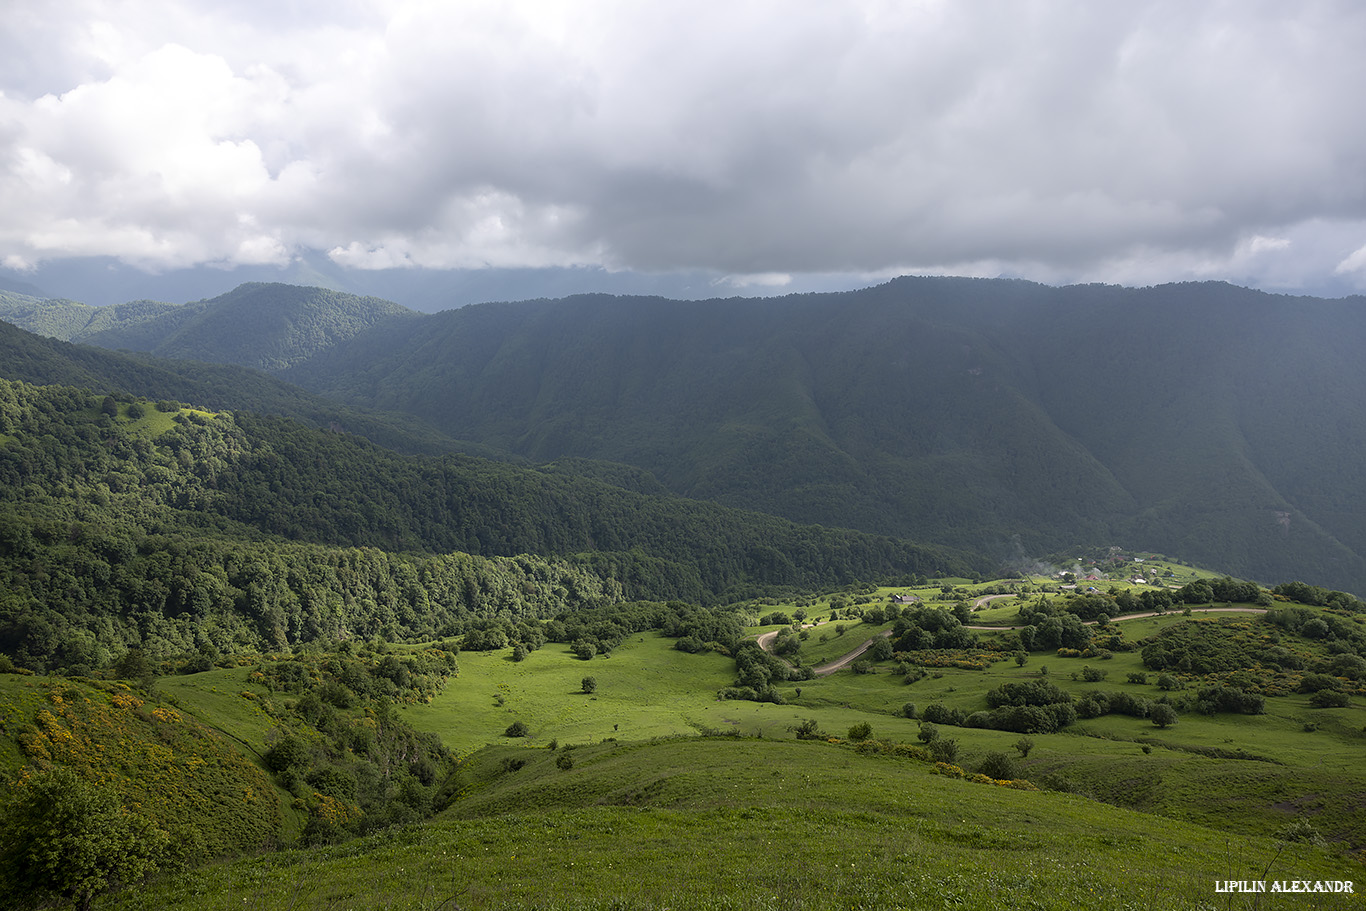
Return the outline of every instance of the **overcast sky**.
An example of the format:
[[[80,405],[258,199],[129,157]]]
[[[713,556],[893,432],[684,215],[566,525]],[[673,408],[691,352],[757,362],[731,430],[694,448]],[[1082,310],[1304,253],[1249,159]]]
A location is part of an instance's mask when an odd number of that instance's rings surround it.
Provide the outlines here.
[[[510,2],[315,0],[4,0],[0,5],[0,263],[12,269],[74,257],[111,256],[154,271],[206,264],[283,264],[310,248],[353,268],[587,266],[640,271],[713,270],[734,286],[797,287],[803,274],[848,274],[853,281],[907,272],[1021,276],[1052,283],[1100,281],[1137,285],[1213,277],[1275,290],[1366,289],[1366,2],[998,2],[658,0]]]

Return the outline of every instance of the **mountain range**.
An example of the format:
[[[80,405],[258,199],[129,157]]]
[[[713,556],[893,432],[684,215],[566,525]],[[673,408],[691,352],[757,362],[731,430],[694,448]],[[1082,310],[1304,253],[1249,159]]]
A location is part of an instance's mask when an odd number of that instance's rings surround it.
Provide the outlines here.
[[[443,446],[792,519],[971,550],[1005,564],[1080,546],[1108,544],[1169,554],[1268,582],[1310,577],[1333,587],[1366,592],[1366,470],[1359,455],[1366,441],[1366,370],[1359,353],[1366,338],[1366,300],[1276,296],[1220,283],[1190,283],[1138,289],[1096,285],[1058,288],[1015,280],[903,278],[857,291],[766,298],[689,301],[603,295],[475,305],[424,316],[381,300],[288,285],[248,284],[222,297],[180,306],[141,304],[79,324],[71,303],[6,294],[0,301],[0,317],[59,338],[269,372],[310,403],[331,403],[391,428],[421,427],[429,450]]]

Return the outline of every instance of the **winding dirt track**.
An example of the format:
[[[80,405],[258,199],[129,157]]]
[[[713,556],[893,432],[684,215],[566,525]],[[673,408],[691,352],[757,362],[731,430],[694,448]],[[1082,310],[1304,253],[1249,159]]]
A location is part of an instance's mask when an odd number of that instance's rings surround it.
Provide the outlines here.
[[[871,648],[874,641],[879,637],[890,637],[891,630],[870,638],[848,653],[830,662],[817,666],[812,669],[817,676],[825,676],[846,668]],[[1267,613],[1263,608],[1239,608],[1227,607],[1192,610],[1192,613],[1228,612],[1233,613]],[[771,653],[771,646],[780,631],[776,630],[756,636],[756,642],[763,651]],[[1112,618],[1110,622],[1115,622],[1169,615],[1177,612],[1168,612],[1135,613]],[[967,625],[966,629],[985,631],[1001,631],[1014,630],[1024,628],[1017,626],[1005,626]],[[995,599],[1011,597],[1015,595],[993,595],[981,598],[974,602],[975,607]],[[1095,625],[1096,621],[1085,621],[1085,625]],[[811,627],[826,624],[815,624]]]

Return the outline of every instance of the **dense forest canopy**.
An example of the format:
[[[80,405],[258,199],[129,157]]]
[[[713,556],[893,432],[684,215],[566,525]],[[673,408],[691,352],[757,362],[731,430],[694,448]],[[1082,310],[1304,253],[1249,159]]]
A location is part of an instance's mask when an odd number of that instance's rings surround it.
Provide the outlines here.
[[[669,497],[653,497],[601,483],[459,456],[402,457],[351,435],[312,430],[291,421],[99,395],[81,389],[0,381],[0,648],[32,666],[98,665],[131,644],[166,656],[208,646],[227,651],[349,637],[434,637],[473,617],[538,616],[626,599],[683,599],[708,602],[780,586],[812,588],[875,578],[981,570],[965,555],[878,536],[798,525],[777,518]]]

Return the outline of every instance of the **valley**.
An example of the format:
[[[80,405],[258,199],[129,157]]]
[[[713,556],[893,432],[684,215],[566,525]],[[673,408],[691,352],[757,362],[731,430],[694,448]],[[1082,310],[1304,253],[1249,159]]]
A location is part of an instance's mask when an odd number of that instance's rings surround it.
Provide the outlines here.
[[[316,289],[251,284],[217,300],[95,313],[65,301],[0,300],[35,329],[121,348],[108,350],[0,326],[0,864],[7,892],[32,908],[802,908],[900,907],[1237,908],[1216,881],[1356,882],[1366,848],[1366,605],[1358,598],[1360,517],[1352,457],[1359,365],[1346,361],[1355,315],[1311,300],[1292,321],[1266,296],[1222,286],[1051,289],[1026,283],[915,279],[850,293],[755,301],[676,302],[599,296],[474,307],[428,316]],[[1207,350],[1184,328],[1170,350],[1096,353],[1136,305],[1205,331],[1241,313],[1245,330],[1230,350]],[[1334,376],[1313,404],[1269,393]],[[1354,893],[1316,895],[1315,908],[1356,907]],[[1059,336],[1057,322],[1105,328],[1101,336]]]
[[[1182,689],[1163,691],[1141,649],[1085,658],[1001,650],[1014,631],[982,636],[975,649],[874,661],[870,668],[781,683],[779,704],[717,698],[735,680],[736,660],[716,651],[689,653],[656,628],[625,636],[609,653],[585,661],[566,645],[545,644],[516,661],[509,647],[459,652],[459,672],[398,712],[413,729],[436,735],[451,752],[445,811],[423,825],[388,829],[355,840],[205,866],[114,896],[100,908],[332,907],[350,902],[428,907],[659,907],[724,908],[738,889],[759,907],[846,907],[852,899],[887,905],[954,894],[958,906],[988,908],[1031,894],[1036,907],[1203,907],[1216,879],[1352,880],[1366,836],[1357,807],[1366,789],[1359,762],[1366,722],[1359,680],[1336,680],[1352,697],[1347,708],[1316,708],[1308,693],[1269,696],[1259,715],[1205,715],[1187,708],[1170,728],[1118,714],[1078,720],[1058,732],[1026,734],[927,721],[933,706],[970,713],[985,708],[984,695],[1003,684],[1047,678],[1079,701],[1094,691],[1180,696],[1221,675],[1180,675]],[[292,663],[285,654],[211,670],[158,678],[146,698],[221,730],[234,745],[260,757],[291,714],[289,693],[263,683],[261,668]],[[895,622],[865,622],[857,614],[908,590],[884,589],[748,608],[782,612],[810,611],[810,661],[894,633]],[[1244,641],[1263,641],[1276,628],[1263,618],[1175,610],[1150,618],[1113,621],[1107,629],[1136,644],[1195,625]],[[913,590],[931,611],[971,602],[1005,580],[976,584],[949,579]],[[1019,618],[1014,596],[981,606],[999,624]],[[936,760],[921,732],[936,728],[953,761]],[[1318,651],[1311,641],[1281,634],[1280,644],[1309,659]],[[974,772],[986,762],[1020,777],[1014,785]],[[359,652],[401,659],[412,649],[373,644]],[[694,861],[685,845],[700,837],[710,846]],[[1057,582],[1037,578],[1026,583],[1047,597]],[[14,685],[34,678],[0,676],[11,706]],[[1355,899],[1339,895],[1316,907],[1355,907]],[[1104,679],[1091,682],[1082,670],[1104,666]],[[1242,684],[1275,693],[1274,679]],[[749,637],[777,631],[770,626],[748,626]],[[525,736],[506,736],[514,721],[526,725]],[[803,724],[821,733],[802,740]]]

